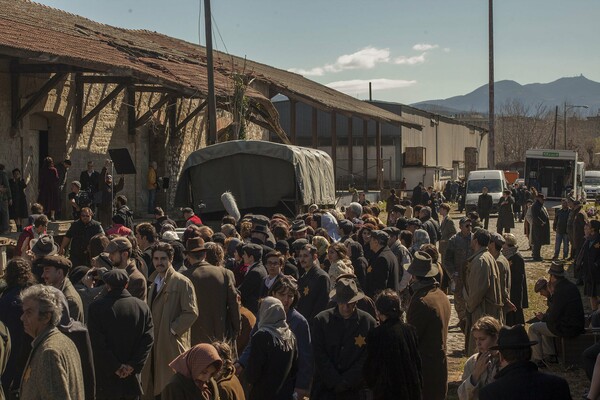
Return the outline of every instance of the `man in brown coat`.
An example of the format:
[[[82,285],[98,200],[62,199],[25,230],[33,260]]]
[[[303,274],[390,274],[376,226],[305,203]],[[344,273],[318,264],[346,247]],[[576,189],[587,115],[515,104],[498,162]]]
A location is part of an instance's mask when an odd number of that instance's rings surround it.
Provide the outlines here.
[[[474,339],[470,333],[472,325],[480,318],[486,315],[492,316],[497,319],[502,323],[504,322],[503,315],[502,291],[500,283],[500,275],[496,261],[487,249],[491,239],[490,233],[482,228],[473,233],[471,244],[474,253],[468,260],[464,290],[464,295],[466,303],[467,318],[466,333],[467,355],[472,355],[476,350]]]
[[[109,254],[110,259],[114,267],[125,270],[129,276],[128,291],[131,295],[143,301],[146,301],[147,293],[147,282],[142,272],[137,269],[134,259],[130,258],[132,251],[132,244],[126,237],[117,237],[110,241],[105,251]]]
[[[407,322],[415,327],[417,331],[419,351],[424,366],[423,371],[423,399],[434,400],[442,400],[446,398],[447,390],[447,376],[448,378],[446,348],[448,328],[451,312],[449,301],[447,297],[439,288],[439,283],[433,278],[439,273],[437,265],[433,263],[429,254],[417,250],[407,272],[412,275],[411,287],[413,294],[407,313]]]
[[[143,400],[154,400],[162,391],[175,372],[168,365],[172,360],[190,348],[190,330],[198,315],[196,296],[193,286],[189,279],[174,270],[172,263],[174,252],[173,247],[166,243],[159,242],[152,246],[152,258],[155,271],[150,278],[152,282],[148,295],[148,304],[151,310],[154,327],[154,345],[148,360],[142,371],[142,385],[144,392]]]
[[[198,313],[198,318],[191,327],[191,346],[201,343],[211,343],[215,341],[227,341],[234,345],[240,329],[240,309],[237,299],[237,293],[235,287],[235,278],[232,271],[209,264],[206,260],[206,248],[202,237],[187,240],[186,253],[191,266],[183,273],[192,283],[196,293],[202,295],[197,297]]]

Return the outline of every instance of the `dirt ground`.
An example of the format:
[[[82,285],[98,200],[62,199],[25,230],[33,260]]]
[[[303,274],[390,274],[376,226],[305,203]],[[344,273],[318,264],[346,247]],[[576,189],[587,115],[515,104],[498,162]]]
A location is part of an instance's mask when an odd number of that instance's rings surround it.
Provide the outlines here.
[[[537,279],[541,277],[547,277],[547,273],[554,248],[554,231],[551,235],[551,245],[543,246],[542,251],[543,262],[533,262],[531,256],[527,239],[523,232],[523,223],[515,222],[515,229],[510,231],[515,234],[518,240],[520,250],[526,261],[526,269],[529,300],[529,308],[525,310],[525,320],[532,318],[535,312],[546,310],[545,299],[534,292],[533,287]],[[453,306],[448,337],[448,366],[449,374],[448,378],[449,386],[448,399],[457,399],[457,389],[461,382],[461,378],[466,358],[464,354],[464,336],[457,326],[458,320]],[[589,382],[582,369],[567,370],[559,364],[553,364],[545,371],[563,377],[568,380],[573,399],[580,398],[588,390]],[[490,222],[489,231],[496,231],[496,219],[492,218]],[[589,300],[584,298],[583,303],[587,314],[590,310]],[[451,214],[457,224],[462,215],[456,212]],[[450,302],[453,303],[453,296],[449,296]]]

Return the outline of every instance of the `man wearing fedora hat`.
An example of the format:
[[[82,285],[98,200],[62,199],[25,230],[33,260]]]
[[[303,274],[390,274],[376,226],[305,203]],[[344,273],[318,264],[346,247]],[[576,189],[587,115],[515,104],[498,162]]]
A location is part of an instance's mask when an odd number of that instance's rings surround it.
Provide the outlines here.
[[[512,327],[502,327],[499,332],[497,344],[489,349],[498,350],[500,355],[500,363],[501,369],[495,377],[495,381],[481,388],[479,395],[480,400],[498,400],[502,399],[519,400],[566,400],[571,399],[569,386],[566,380],[557,376],[539,372],[537,366],[530,361],[532,352],[531,347],[536,345],[537,341],[531,341],[522,325],[516,325]]]
[[[191,281],[197,294],[198,317],[191,328],[191,341],[192,345],[200,343],[210,343],[215,340],[224,340],[234,343],[240,330],[240,306],[237,300],[237,292],[235,288],[235,278],[233,272],[225,268],[215,266],[206,261],[207,248],[202,238],[187,239],[186,248],[186,253],[191,265],[183,274]]]
[[[423,251],[416,251],[407,271],[413,277],[410,288],[413,294],[407,312],[407,322],[415,327],[417,332],[419,353],[423,362],[423,399],[442,400],[446,398],[447,390],[447,363],[446,348],[448,328],[451,312],[450,303],[446,295],[439,288],[439,284],[434,278],[439,272],[437,264],[433,263],[430,255]]]
[[[54,256],[44,256],[36,260],[35,264],[37,268],[43,269],[42,278],[46,285],[52,286],[62,291],[66,298],[68,303],[70,316],[74,319],[80,322],[84,322],[84,310],[82,301],[79,294],[67,276],[69,271],[72,267],[71,261],[65,257],[53,255]]]
[[[364,362],[366,358],[366,339],[369,331],[376,326],[376,321],[371,315],[357,308],[356,303],[365,296],[359,291],[355,279],[342,277],[337,281],[334,289],[330,294],[331,299],[337,303],[336,307],[320,312],[313,320],[311,334],[316,371],[310,398],[328,400],[342,399],[349,400],[361,400],[361,392],[366,386],[362,373]]]
[[[552,300],[547,311],[543,322],[536,322],[530,325],[528,332],[529,338],[539,343],[532,348],[532,360],[541,367],[545,367],[545,362],[557,362],[554,345],[552,339],[554,337],[574,337],[583,333],[585,321],[583,305],[580,293],[576,285],[568,280],[566,274],[563,263],[558,261],[552,261],[549,271],[549,283],[552,293]]]

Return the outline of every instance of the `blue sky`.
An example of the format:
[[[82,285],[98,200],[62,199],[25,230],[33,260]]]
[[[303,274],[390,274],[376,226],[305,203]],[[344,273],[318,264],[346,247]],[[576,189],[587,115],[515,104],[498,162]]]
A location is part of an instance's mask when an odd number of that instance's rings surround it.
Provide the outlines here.
[[[368,97],[368,81],[374,82],[374,99],[407,103],[466,94],[488,81],[487,25],[487,0],[301,0],[212,0],[215,48],[283,69],[296,71],[318,82],[329,85],[361,99]],[[600,81],[600,53],[598,49],[600,0],[495,0],[495,80],[511,79],[523,84],[538,82],[545,83],[567,76],[585,75],[589,79]],[[199,28],[204,42],[204,28],[198,25],[200,0],[37,0],[42,3],[101,22],[122,27],[157,31],[195,43],[199,42]]]

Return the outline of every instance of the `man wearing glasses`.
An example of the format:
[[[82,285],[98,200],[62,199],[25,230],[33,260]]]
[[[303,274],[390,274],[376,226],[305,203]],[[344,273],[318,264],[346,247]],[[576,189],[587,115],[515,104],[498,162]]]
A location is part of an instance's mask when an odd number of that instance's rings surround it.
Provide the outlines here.
[[[60,255],[64,255],[66,250],[70,246],[69,258],[74,266],[90,266],[89,256],[87,253],[87,249],[90,239],[97,234],[104,233],[103,229],[98,221],[93,220],[93,213],[89,207],[83,207],[80,213],[80,219],[72,223],[63,240],[60,249]]]
[[[464,333],[466,324],[466,311],[465,300],[463,296],[463,291],[465,275],[465,270],[467,263],[467,259],[474,253],[470,246],[472,237],[472,221],[464,216],[459,222],[459,231],[449,239],[445,253],[442,258],[444,269],[451,280],[450,288],[454,293],[454,304],[459,320],[459,327]]]

